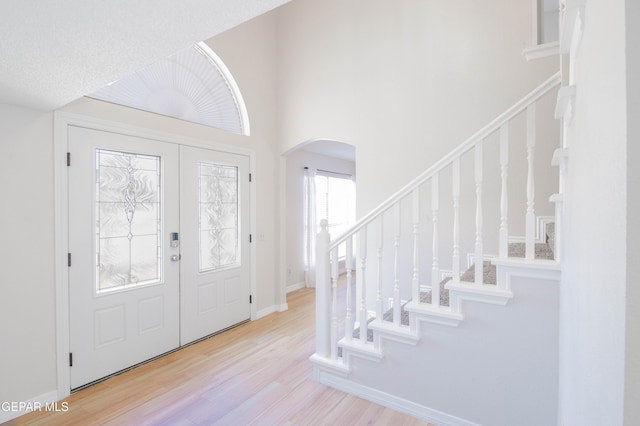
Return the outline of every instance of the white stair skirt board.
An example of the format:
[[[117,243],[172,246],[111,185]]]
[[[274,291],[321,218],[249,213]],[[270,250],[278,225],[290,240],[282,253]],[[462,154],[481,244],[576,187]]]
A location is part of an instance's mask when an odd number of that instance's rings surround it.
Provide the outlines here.
[[[442,325],[445,325],[455,327],[465,318],[460,312],[449,309],[449,307],[435,307],[429,304],[416,303],[412,301],[405,306],[406,311],[410,312],[410,318],[415,318],[416,321],[424,321]]]
[[[384,321],[379,323],[374,320],[368,326],[368,328],[374,331],[374,342],[377,336],[378,339],[387,339],[411,345],[415,345],[419,341],[419,337],[417,333],[411,331],[410,326],[402,325],[399,326],[389,322]]]
[[[335,374],[320,367],[316,366],[316,378],[320,383],[375,403],[410,415],[425,421],[440,425],[459,426],[478,426],[478,424],[415,403],[386,393],[382,391],[358,384],[351,381],[344,376]]]
[[[343,358],[347,367],[350,372],[350,356],[355,356],[375,362],[379,362],[383,357],[382,352],[374,346],[374,344],[368,342],[364,343],[359,339],[354,339],[348,340],[344,338],[338,342],[339,347],[343,349]]]

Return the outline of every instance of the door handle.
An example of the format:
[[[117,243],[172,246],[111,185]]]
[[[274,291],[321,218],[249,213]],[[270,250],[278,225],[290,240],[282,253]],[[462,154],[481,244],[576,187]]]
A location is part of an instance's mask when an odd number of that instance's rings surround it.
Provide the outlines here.
[[[172,255],[170,259],[175,262],[179,261],[181,259],[181,255],[179,254],[176,254]]]

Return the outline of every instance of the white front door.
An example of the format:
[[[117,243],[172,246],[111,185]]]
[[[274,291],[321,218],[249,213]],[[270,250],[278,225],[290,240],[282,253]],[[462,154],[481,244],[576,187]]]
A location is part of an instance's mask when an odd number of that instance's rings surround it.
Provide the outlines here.
[[[147,139],[98,130],[70,126],[68,134],[72,163],[68,170],[69,198],[69,245],[70,259],[69,278],[70,312],[71,388],[73,389],[178,347],[179,343],[179,248],[171,248],[171,232],[179,232],[179,179],[178,146]]]
[[[249,160],[247,156],[183,146],[180,151],[181,161],[181,195],[180,200],[181,214],[180,218],[182,235],[181,248],[181,344],[185,344],[225,329],[250,318],[250,271]]]
[[[250,319],[250,264],[249,233],[250,221],[249,156],[190,147],[124,134],[75,126],[68,126],[68,145],[72,160],[68,172],[70,265],[69,270],[71,390],[79,387],[244,321]]]

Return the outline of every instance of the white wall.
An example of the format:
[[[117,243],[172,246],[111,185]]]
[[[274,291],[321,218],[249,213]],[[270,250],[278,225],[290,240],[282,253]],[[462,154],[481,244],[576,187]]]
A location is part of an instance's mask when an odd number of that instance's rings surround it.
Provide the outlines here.
[[[303,212],[304,194],[304,187],[303,182],[304,172],[303,167],[307,167],[349,174],[355,177],[356,173],[355,163],[299,149],[292,152],[286,156],[287,169],[286,190],[286,221],[287,225],[286,234],[286,246],[287,270],[291,272],[287,274],[286,285],[290,286],[304,282],[304,216]]]
[[[472,0],[449,2],[433,0],[402,0],[391,2],[383,0],[324,1],[296,0],[278,10],[278,34],[280,61],[279,86],[279,136],[282,152],[305,140],[320,138],[340,140],[356,146],[359,182],[358,201],[358,218],[367,212],[559,69],[556,57],[526,63],[521,51],[531,43],[532,6],[529,1],[493,0],[479,2]]]
[[[0,352],[0,401],[26,401],[46,394],[56,388],[54,249],[54,211],[52,114],[4,105],[0,105],[0,221],[2,232],[2,245],[0,249],[0,324],[1,347]],[[0,411],[0,423],[7,413]]]
[[[243,95],[247,108],[251,126],[251,137],[248,147],[256,150],[258,154],[256,175],[254,180],[257,197],[257,225],[258,263],[257,267],[258,287],[264,289],[257,304],[259,310],[269,309],[270,305],[281,306],[286,303],[283,292],[284,278],[280,276],[278,265],[280,261],[279,218],[279,171],[278,167],[279,153],[277,146],[277,77],[276,11],[272,11],[251,20],[211,39],[207,42],[223,61],[234,77]]]
[[[625,292],[638,285],[630,279],[638,276],[637,251],[627,251],[627,230],[637,228],[637,216],[630,216],[638,207],[637,201],[628,204],[627,195],[632,195],[635,175],[628,174],[632,167],[637,169],[637,148],[627,149],[638,143],[627,136],[627,120],[631,118],[626,109],[626,82],[636,76],[626,74],[625,50],[631,46],[625,43],[625,0],[590,0],[587,4],[582,41],[575,59],[575,84],[577,88],[574,119],[571,123],[568,173],[566,185],[563,278],[561,288],[560,385],[560,425],[620,425],[624,423],[623,408],[625,385],[625,322],[637,316],[626,317],[626,308],[631,300],[637,301],[637,296],[627,301]],[[638,345],[636,341],[626,349],[637,356]],[[630,359],[634,366],[637,382],[638,363]],[[630,385],[630,390],[637,391],[636,385]],[[636,158],[626,156],[634,153]]]
[[[626,330],[625,379],[625,398],[624,405],[625,425],[630,426],[640,424],[640,359],[640,292],[640,266],[637,261],[640,257],[640,169],[638,165],[640,161],[640,121],[630,117],[640,117],[640,81],[637,77],[640,73],[640,50],[637,46],[637,42],[640,38],[640,27],[636,24],[640,18],[640,2],[633,0],[627,0],[625,4],[626,24],[626,43],[627,122],[627,247]]]

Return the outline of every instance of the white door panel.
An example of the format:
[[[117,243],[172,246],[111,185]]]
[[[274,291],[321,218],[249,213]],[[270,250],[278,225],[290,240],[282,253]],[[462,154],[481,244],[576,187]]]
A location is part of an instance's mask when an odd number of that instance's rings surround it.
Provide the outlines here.
[[[71,373],[71,389],[78,387],[178,347],[179,343],[179,264],[170,258],[179,251],[170,247],[170,233],[179,230],[179,178],[178,149],[176,145],[104,131],[70,126],[69,131],[69,148],[72,153],[72,165],[68,168],[69,196],[69,247],[72,263],[69,269],[70,319],[70,347],[73,358]]]
[[[181,146],[181,229],[182,233],[181,252],[181,344],[185,344],[219,331],[250,318],[250,307],[249,192],[249,161],[248,156]]]

